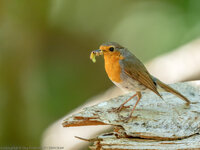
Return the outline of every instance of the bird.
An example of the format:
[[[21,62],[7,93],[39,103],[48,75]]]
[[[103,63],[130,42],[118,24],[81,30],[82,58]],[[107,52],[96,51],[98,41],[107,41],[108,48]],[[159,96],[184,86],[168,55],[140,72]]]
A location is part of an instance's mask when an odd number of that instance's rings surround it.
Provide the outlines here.
[[[123,90],[128,91],[135,91],[135,94],[128,99],[117,108],[118,113],[119,112],[124,108],[126,103],[132,99],[137,96],[137,100],[130,113],[127,119],[130,119],[137,105],[141,99],[142,95],[142,92],[147,92],[152,91],[162,99],[163,99],[159,91],[163,91],[168,92],[178,97],[184,101],[187,106],[191,103],[189,99],[184,96],[179,92],[171,87],[150,74],[142,62],[132,53],[126,48],[115,42],[107,42],[100,45],[99,49],[92,51],[90,57],[93,61],[94,62],[96,61],[95,56],[103,55],[104,57],[104,63],[106,72],[109,78],[115,85]]]

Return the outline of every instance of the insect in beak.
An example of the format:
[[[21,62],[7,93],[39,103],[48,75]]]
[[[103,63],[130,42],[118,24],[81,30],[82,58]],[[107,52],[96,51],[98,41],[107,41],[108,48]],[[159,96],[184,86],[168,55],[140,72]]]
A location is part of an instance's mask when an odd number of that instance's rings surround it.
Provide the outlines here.
[[[90,57],[90,58],[93,62],[94,64],[96,61],[95,57],[98,56],[103,55],[103,51],[100,49],[96,50],[95,50],[91,52]]]

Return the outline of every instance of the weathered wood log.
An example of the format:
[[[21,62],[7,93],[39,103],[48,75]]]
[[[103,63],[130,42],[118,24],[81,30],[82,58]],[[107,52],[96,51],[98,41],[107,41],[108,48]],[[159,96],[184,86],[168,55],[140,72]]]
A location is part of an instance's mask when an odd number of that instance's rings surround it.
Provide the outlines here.
[[[135,101],[135,99],[127,103],[126,108],[119,113],[115,111],[120,105],[134,93],[131,93],[117,97],[90,107],[86,108],[82,111],[65,119],[63,123],[63,127],[85,126],[94,125],[111,125],[114,127],[112,132],[108,133],[102,134],[90,141],[93,141],[93,145],[89,147],[93,150],[95,149],[104,150],[112,150],[139,149],[200,149],[200,82],[198,81],[192,81],[194,82],[178,83],[171,85],[171,86],[190,99],[192,103],[190,106],[186,106],[182,100],[175,96],[169,93],[161,92],[164,99],[164,101],[157,96],[153,93],[144,93],[142,98],[131,118],[127,123],[124,118],[128,116],[133,105]]]

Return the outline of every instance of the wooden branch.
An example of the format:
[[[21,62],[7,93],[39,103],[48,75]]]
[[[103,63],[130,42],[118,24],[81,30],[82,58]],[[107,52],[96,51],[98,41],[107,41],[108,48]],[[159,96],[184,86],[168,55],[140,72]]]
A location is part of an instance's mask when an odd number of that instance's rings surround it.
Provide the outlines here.
[[[165,92],[161,93],[164,99],[164,101],[157,96],[153,93],[144,93],[142,98],[135,111],[132,117],[128,122],[124,121],[129,114],[135,100],[135,99],[127,103],[127,108],[123,109],[120,113],[116,112],[116,108],[117,108],[127,99],[135,93],[131,93],[117,97],[90,107],[86,108],[82,111],[65,119],[63,123],[63,127],[85,126],[94,125],[111,125],[114,127],[112,132],[99,135],[97,138],[88,141],[94,141],[92,146],[90,146],[90,149],[108,150],[143,149],[158,149],[163,148],[170,149],[174,149],[176,148],[181,149],[196,148],[194,149],[200,148],[200,93],[199,86],[193,86],[197,85],[198,81],[193,81],[195,82],[179,83],[171,85],[172,87],[176,89],[191,100],[192,104],[190,106],[186,106],[182,100],[169,93]]]

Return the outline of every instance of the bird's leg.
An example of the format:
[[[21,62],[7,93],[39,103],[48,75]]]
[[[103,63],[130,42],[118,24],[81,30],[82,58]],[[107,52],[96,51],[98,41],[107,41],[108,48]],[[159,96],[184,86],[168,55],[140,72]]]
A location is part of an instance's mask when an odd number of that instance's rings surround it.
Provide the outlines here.
[[[128,117],[127,119],[128,121],[131,117],[135,109],[141,98],[142,97],[141,92],[136,92],[136,94],[138,98],[132,110],[131,111],[131,112]]]
[[[128,99],[122,104],[121,103],[120,107],[117,108],[117,111],[120,112],[125,106],[124,105],[133,98],[137,95],[137,93],[135,94]]]

